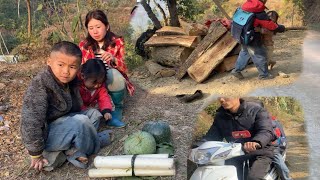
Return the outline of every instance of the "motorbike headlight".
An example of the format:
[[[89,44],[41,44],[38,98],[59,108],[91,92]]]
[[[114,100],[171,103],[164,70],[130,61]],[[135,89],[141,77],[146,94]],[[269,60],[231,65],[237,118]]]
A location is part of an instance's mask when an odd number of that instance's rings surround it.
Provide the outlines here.
[[[210,160],[211,156],[221,147],[212,147],[214,148],[202,149],[198,149],[194,156],[194,162],[198,164],[207,164]]]
[[[229,154],[232,150],[230,149],[228,150],[215,155],[214,158],[216,158],[219,159],[217,158],[225,159]]]

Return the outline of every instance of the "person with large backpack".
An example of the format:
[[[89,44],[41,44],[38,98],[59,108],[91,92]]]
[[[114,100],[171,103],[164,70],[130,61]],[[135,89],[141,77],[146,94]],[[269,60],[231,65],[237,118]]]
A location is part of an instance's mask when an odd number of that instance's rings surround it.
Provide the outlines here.
[[[268,0],[247,0],[241,7],[237,9],[233,17],[233,22],[231,28],[231,33],[234,38],[240,43],[242,47],[235,65],[235,69],[232,70],[231,74],[239,79],[243,79],[244,77],[241,72],[247,65],[250,57],[257,68],[259,73],[259,79],[265,80],[266,79],[272,79],[273,77],[268,71],[267,58],[266,60],[267,55],[266,50],[262,43],[261,38],[261,32],[255,32],[254,27],[260,27],[265,28],[271,31],[280,32],[284,32],[285,28],[283,25],[279,25],[270,20],[270,19],[265,11],[266,7],[265,4]]]

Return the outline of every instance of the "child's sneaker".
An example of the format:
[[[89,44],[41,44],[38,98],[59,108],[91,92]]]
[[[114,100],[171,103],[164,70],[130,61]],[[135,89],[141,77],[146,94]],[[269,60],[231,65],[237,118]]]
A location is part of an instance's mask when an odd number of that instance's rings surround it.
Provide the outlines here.
[[[270,69],[271,71],[276,63],[276,61],[270,61],[269,63]]]
[[[232,75],[239,79],[239,80],[244,79],[244,77],[241,72],[236,72],[234,68],[231,72]]]
[[[260,81],[261,80],[265,80],[272,79],[275,77],[271,74],[266,75],[268,76],[259,76]]]

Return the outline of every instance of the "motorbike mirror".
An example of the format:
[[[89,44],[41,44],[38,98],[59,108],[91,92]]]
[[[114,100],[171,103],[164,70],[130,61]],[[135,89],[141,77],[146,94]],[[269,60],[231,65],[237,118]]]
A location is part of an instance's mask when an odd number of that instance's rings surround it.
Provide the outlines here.
[[[233,131],[232,134],[233,138],[237,139],[246,138],[250,138],[251,137],[251,133],[247,130],[242,130],[244,131]]]

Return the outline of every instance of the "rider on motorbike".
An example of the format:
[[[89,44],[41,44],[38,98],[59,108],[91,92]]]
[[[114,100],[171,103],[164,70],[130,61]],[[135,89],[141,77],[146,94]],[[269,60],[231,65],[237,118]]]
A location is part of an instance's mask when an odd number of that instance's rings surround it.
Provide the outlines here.
[[[252,102],[248,102],[239,98],[235,98],[219,97],[218,99],[221,105],[216,114],[212,125],[207,133],[202,139],[202,141],[221,141],[224,139],[228,142],[235,142],[243,144],[243,150],[248,154],[245,156],[241,156],[230,159],[225,162],[228,165],[234,165],[237,169],[237,173],[240,180],[244,178],[243,171],[243,162],[249,160],[250,167],[250,171],[248,172],[247,179],[251,180],[263,179],[267,173],[272,162],[274,147],[271,142],[276,138],[272,128],[271,120],[267,111],[262,107],[256,103]],[[251,135],[249,138],[240,138],[235,139],[232,135],[233,132],[239,131],[243,131],[248,130]]]

